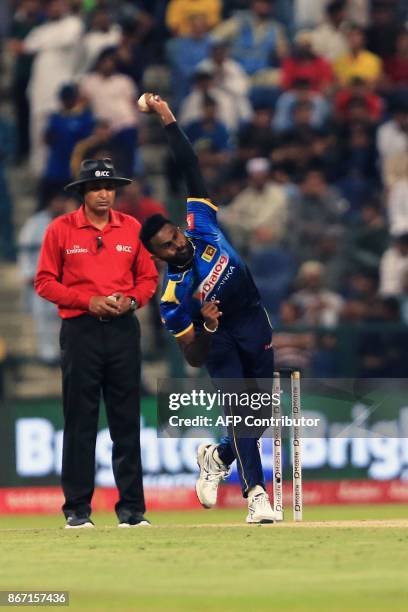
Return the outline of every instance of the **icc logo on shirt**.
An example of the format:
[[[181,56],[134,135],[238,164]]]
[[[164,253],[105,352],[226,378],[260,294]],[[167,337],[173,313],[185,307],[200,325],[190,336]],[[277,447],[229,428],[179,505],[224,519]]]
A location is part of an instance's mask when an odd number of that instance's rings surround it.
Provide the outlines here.
[[[119,252],[131,253],[132,251],[132,247],[128,245],[122,245],[118,244],[117,246],[116,244],[116,250]]]

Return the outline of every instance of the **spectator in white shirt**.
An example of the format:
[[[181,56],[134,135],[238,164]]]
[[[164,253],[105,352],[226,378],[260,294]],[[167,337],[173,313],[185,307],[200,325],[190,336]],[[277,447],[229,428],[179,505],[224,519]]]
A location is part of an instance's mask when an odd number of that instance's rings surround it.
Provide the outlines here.
[[[338,294],[329,290],[324,286],[326,273],[325,267],[321,262],[309,260],[303,263],[299,269],[298,278],[298,282],[301,288],[291,296],[291,302],[297,306],[302,314],[299,322],[307,325],[327,327],[332,327],[337,326],[344,303],[343,298]]]
[[[33,319],[36,342],[37,355],[44,365],[53,366],[58,365],[60,352],[59,341],[60,320],[56,306],[38,296],[34,289],[34,280],[41,246],[47,228],[53,219],[62,214],[75,210],[77,202],[66,194],[61,193],[54,196],[48,203],[47,207],[29,217],[21,228],[18,240],[18,261],[20,272],[24,285],[24,299],[25,307]]]
[[[380,158],[383,171],[386,161],[393,156],[404,154],[408,152],[408,102],[402,102],[395,106],[392,115],[392,119],[383,124],[377,131],[377,147]]]
[[[229,46],[226,41],[218,40],[214,40],[212,44],[210,57],[202,61],[199,65],[199,69],[206,71],[214,72],[214,82],[216,86],[228,92],[237,96],[248,96],[250,86],[249,77],[242,68],[239,63],[229,57]]]
[[[286,236],[288,217],[288,197],[285,188],[272,181],[270,177],[270,164],[267,158],[254,158],[247,162],[246,169],[248,176],[248,185],[232,201],[229,206],[219,209],[219,220],[227,226],[228,232],[236,246],[245,252],[249,252],[255,247],[267,247],[280,245]]]
[[[68,3],[64,0],[49,0],[46,4],[47,21],[43,24],[32,29],[22,44],[21,52],[35,55],[28,90],[30,106],[30,158],[32,170],[36,176],[40,175],[44,167],[46,156],[46,147],[43,138],[44,130],[48,115],[58,107],[58,92],[62,84],[72,81],[74,74],[76,53],[83,29],[83,23],[78,16],[70,14]]]
[[[348,45],[347,38],[342,30],[342,25],[344,25],[345,15],[345,2],[342,0],[334,0],[326,7],[326,17],[325,21],[315,28],[312,32],[312,47],[315,54],[323,57],[330,62],[334,62],[339,57],[348,53]]]
[[[217,105],[217,116],[218,120],[225,124],[228,130],[233,133],[237,131],[241,124],[249,120],[252,114],[252,109],[247,98],[242,96],[238,97],[216,86],[214,80],[214,72],[210,70],[197,69],[195,74],[193,91],[185,98],[181,106],[180,113],[180,124],[185,125],[202,118],[203,101],[206,94],[215,100]]]
[[[380,263],[380,284],[379,291],[381,295],[388,296],[397,296],[403,294],[405,280],[408,273],[408,232],[396,238],[394,245],[385,251]]]
[[[392,236],[396,236],[402,233],[408,233],[408,173],[407,176],[397,181],[391,188],[389,193],[387,202],[389,219],[390,233]]]
[[[92,17],[89,31],[84,36],[81,42],[78,54],[77,73],[82,75],[90,69],[102,51],[107,48],[119,45],[122,35],[121,27],[116,23],[112,23],[112,19],[109,12],[106,8],[102,7],[95,10]]]
[[[390,158],[389,163],[386,169],[386,173],[389,180],[387,200],[388,217],[390,234],[395,237],[408,232],[408,151],[403,155],[399,155],[394,158]]]
[[[96,63],[94,71],[84,76],[80,83],[80,91],[88,100],[95,117],[99,120],[104,120],[108,122],[112,131],[111,146],[115,167],[126,176],[131,176],[134,172],[138,121],[137,100],[138,94],[136,86],[131,78],[117,71],[116,49],[108,48],[101,53]]]

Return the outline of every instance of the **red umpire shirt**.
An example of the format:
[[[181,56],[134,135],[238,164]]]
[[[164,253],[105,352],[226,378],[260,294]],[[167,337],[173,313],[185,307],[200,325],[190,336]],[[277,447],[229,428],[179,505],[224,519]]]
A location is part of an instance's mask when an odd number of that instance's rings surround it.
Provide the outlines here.
[[[146,304],[154,294],[157,286],[158,274],[150,255],[139,240],[140,225],[138,221],[129,215],[110,210],[108,223],[102,231],[94,227],[85,215],[84,207],[80,206],[79,210],[60,216],[48,226],[41,250],[35,282],[35,289],[40,296],[58,305],[61,318],[72,318],[89,312],[89,301],[92,296],[108,296],[116,292],[120,292],[129,297],[135,297],[140,308]]]

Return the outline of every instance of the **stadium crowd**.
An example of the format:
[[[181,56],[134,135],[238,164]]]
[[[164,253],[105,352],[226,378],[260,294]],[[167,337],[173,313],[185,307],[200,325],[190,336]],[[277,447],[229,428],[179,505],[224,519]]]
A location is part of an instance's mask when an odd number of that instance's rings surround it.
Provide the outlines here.
[[[25,164],[38,183],[38,214],[45,230],[47,220],[73,204],[61,201],[61,188],[73,178],[83,157],[112,157],[119,170],[137,181],[119,197],[118,208],[142,220],[166,207],[154,197],[155,184],[146,182],[141,147],[155,140],[148,118],[139,116],[136,100],[146,88],[145,75],[158,65],[169,76],[170,100],[195,149],[214,200],[220,205],[219,217],[226,233],[246,258],[277,330],[274,341],[278,365],[293,364],[317,375],[334,375],[341,370],[338,331],[376,322],[375,332],[361,331],[357,348],[360,376],[407,376],[408,360],[408,192],[408,51],[407,4],[398,0],[157,0],[70,0],[15,0],[3,35],[3,54],[12,58],[11,80],[5,94],[13,109],[13,126],[7,113],[0,114],[0,258],[13,260],[16,253],[13,236],[13,203],[7,183],[6,163]],[[38,230],[25,229],[15,238],[22,267],[31,267],[38,253]],[[178,201],[181,216],[183,191],[179,170],[169,158],[163,165],[169,202]],[[159,92],[164,86],[159,77],[154,84]],[[32,272],[25,274],[29,286],[32,281]]]

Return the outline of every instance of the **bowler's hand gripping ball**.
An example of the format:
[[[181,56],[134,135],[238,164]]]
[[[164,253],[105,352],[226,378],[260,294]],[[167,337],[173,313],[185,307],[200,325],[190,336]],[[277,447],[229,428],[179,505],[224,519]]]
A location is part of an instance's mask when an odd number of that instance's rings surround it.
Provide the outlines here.
[[[145,93],[141,95],[138,100],[138,107],[141,112],[145,112],[146,113],[150,112],[150,109],[146,101],[147,94]]]
[[[147,103],[147,96],[152,95],[148,93],[143,93],[138,100],[138,107],[141,112],[148,113],[152,112],[151,109]],[[159,96],[156,95],[152,97],[157,101],[160,99]]]

